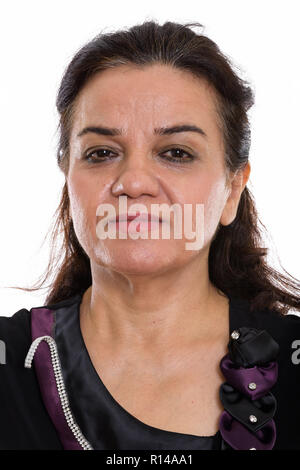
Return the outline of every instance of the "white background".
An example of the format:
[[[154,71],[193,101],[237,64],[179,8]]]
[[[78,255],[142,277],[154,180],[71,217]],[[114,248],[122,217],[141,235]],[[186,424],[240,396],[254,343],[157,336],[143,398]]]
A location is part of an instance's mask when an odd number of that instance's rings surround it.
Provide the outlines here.
[[[1,132],[1,260],[0,271],[1,315],[9,316],[20,309],[43,305],[46,292],[29,293],[4,287],[9,285],[30,286],[44,271],[48,262],[49,246],[42,243],[58,203],[64,178],[56,165],[55,147],[58,118],[55,107],[55,97],[64,70],[77,49],[101,31],[108,32],[148,20],[186,22],[199,22],[205,26],[204,33],[216,42],[224,53],[240,68],[243,78],[249,79],[256,93],[256,102],[250,114],[252,125],[252,144],[250,158],[252,170],[248,187],[254,194],[261,219],[269,233],[268,245],[273,249],[272,264],[279,269],[277,254],[282,265],[293,276],[300,278],[299,251],[299,208],[300,145],[299,141],[300,71],[299,47],[300,41],[298,1],[229,1],[215,0],[175,2],[171,0],[145,2],[116,0],[112,2],[64,0],[48,1],[18,1],[1,3],[0,18],[1,72],[0,76]]]

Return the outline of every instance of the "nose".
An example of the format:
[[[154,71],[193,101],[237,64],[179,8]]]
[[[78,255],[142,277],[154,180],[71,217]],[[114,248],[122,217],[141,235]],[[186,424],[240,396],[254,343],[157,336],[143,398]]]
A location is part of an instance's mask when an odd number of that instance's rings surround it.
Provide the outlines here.
[[[112,187],[112,194],[116,197],[123,195],[135,199],[145,195],[156,197],[159,193],[159,181],[153,172],[147,167],[147,163],[142,163],[130,162],[132,163],[127,163],[118,176]]]

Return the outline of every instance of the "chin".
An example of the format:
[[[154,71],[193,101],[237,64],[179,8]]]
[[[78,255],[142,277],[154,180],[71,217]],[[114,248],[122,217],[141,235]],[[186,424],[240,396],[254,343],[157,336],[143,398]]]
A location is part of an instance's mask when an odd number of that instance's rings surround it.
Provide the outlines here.
[[[115,271],[126,274],[152,274],[160,271],[164,271],[174,263],[176,264],[176,260],[179,254],[175,252],[171,248],[169,244],[167,250],[165,245],[163,246],[152,240],[152,243],[145,244],[144,241],[133,241],[125,240],[123,241],[115,241],[113,245],[110,243],[102,244],[94,254],[94,258],[97,264]]]

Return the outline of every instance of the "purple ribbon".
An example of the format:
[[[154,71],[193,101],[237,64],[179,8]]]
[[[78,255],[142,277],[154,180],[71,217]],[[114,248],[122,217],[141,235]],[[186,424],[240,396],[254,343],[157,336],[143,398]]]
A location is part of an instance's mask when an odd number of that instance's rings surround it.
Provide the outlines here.
[[[258,450],[271,450],[275,444],[276,438],[276,427],[273,419],[269,420],[265,425],[255,433],[249,431],[246,427],[236,420],[225,410],[221,415],[219,425],[220,432],[224,440],[235,450],[249,450],[253,449]]]
[[[43,340],[37,348],[33,360],[43,401],[50,417],[56,429],[63,446],[65,450],[82,450],[82,448],[76,439],[68,425],[61,405],[52,364],[50,350],[48,344]],[[48,335],[53,337],[54,318],[52,310],[44,308],[31,308],[31,321],[32,341],[38,337]]]
[[[257,366],[246,368],[241,367],[237,368],[230,358],[228,353],[227,355],[223,357],[220,363],[220,367],[227,382],[242,393],[249,397],[252,401],[258,399],[265,395],[274,385],[276,383],[278,376],[278,364],[274,361],[269,363],[264,366]]]

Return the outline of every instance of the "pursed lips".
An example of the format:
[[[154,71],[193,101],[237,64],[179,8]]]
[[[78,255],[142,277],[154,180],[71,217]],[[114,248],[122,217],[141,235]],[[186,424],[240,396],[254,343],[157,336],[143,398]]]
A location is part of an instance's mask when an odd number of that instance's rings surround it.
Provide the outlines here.
[[[128,214],[123,214],[117,215],[117,216],[110,219],[110,221],[118,223],[119,222],[129,222],[137,218],[138,218],[138,222],[151,222],[151,220],[155,223],[162,222],[162,221],[161,217],[159,217],[153,214],[145,213],[138,213],[134,215],[131,215],[127,213]]]

